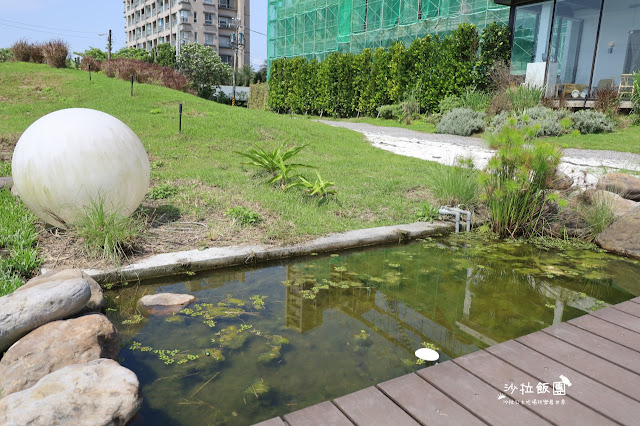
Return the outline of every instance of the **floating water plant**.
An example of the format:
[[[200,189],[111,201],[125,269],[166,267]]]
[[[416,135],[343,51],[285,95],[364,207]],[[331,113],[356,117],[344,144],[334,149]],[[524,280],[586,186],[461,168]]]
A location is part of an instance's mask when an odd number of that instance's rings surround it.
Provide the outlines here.
[[[143,316],[141,315],[135,315],[122,322],[123,325],[138,324],[143,320]]]
[[[248,395],[253,395],[257,399],[269,393],[270,388],[266,384],[263,379],[258,379],[246,389],[245,389],[244,393]]]
[[[267,296],[254,295],[249,298],[252,302],[255,309],[264,309],[265,304],[264,299],[265,299],[269,296]]]

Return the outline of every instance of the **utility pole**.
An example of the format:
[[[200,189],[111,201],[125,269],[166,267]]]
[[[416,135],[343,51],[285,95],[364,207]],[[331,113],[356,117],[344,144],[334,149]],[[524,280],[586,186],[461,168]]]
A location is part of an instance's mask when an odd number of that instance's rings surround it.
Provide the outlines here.
[[[231,45],[234,51],[233,76],[232,101],[232,106],[235,106],[236,102],[236,75],[237,71],[238,55],[238,50],[244,45],[243,34],[241,31],[240,20],[237,16],[232,21],[234,27],[234,31],[232,35]]]
[[[112,31],[113,30],[109,29],[108,34],[108,43],[107,48],[108,46],[108,58],[109,62],[111,60],[112,46]]]

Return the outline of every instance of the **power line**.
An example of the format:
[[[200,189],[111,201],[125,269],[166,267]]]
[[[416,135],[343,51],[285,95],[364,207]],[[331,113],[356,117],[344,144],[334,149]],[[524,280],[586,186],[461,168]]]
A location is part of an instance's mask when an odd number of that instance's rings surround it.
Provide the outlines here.
[[[263,36],[267,37],[267,34],[265,34],[261,32],[253,30],[247,27],[245,27],[246,30],[251,32],[254,33],[259,34]]]
[[[44,31],[38,30],[31,28],[26,28],[13,25],[7,24],[3,22],[0,22],[0,25],[19,29],[24,30],[55,35],[62,38],[64,37],[73,38],[81,38],[85,39],[102,40],[101,38],[97,37],[91,37],[74,35],[64,34],[59,34],[48,31]]]
[[[97,34],[94,32],[71,30],[43,26],[14,21],[1,18],[0,17],[0,21],[8,22],[14,24],[23,25],[23,26],[40,28],[59,31],[77,33],[93,34]]]

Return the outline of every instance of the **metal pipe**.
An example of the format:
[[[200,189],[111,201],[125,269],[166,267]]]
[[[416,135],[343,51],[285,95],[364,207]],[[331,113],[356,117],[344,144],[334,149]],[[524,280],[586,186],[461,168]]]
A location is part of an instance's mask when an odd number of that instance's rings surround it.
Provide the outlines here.
[[[472,212],[453,207],[441,206],[438,213],[441,215],[451,215],[455,216],[456,224],[456,233],[460,232],[460,218],[462,214],[466,215],[466,230],[468,233],[471,229],[471,224]]]

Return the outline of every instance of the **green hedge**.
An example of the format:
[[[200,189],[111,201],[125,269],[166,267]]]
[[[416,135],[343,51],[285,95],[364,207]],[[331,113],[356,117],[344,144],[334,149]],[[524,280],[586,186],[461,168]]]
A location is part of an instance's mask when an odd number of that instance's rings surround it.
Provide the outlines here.
[[[269,87],[267,83],[259,83],[255,84],[250,84],[250,96],[248,102],[248,108],[253,109],[266,110],[268,106],[269,91]]]
[[[492,65],[497,61],[506,61],[509,57],[509,29],[495,23],[487,27],[479,37],[475,25],[462,24],[450,34],[444,37],[428,35],[414,41],[407,47],[401,42],[396,42],[387,50],[380,48],[374,50],[366,49],[356,55],[349,53],[332,53],[323,61],[309,60],[299,57],[272,60],[269,84],[269,108],[283,114],[288,112],[347,117],[359,114],[375,115],[380,106],[402,102],[412,91],[417,94],[422,111],[436,111],[441,100],[448,95],[464,93],[470,87],[480,90],[487,88]]]

